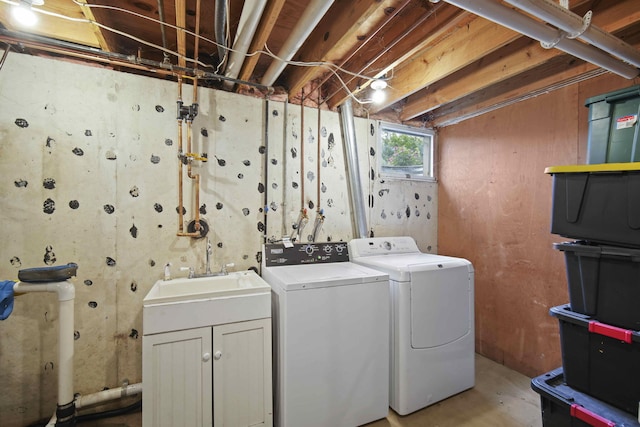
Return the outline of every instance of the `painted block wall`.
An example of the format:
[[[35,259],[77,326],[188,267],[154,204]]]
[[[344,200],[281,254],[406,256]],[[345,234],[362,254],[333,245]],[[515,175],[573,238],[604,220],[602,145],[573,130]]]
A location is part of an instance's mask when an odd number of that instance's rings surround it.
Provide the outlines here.
[[[19,269],[76,262],[79,266],[75,283],[75,392],[88,393],[141,381],[142,300],[154,283],[163,277],[163,266],[170,261],[173,276],[186,275],[183,266],[204,270],[206,240],[178,236],[177,83],[61,61],[10,53],[0,73],[0,280],[16,280]],[[193,152],[208,153],[208,163],[194,163],[193,170],[201,176],[200,206],[193,206],[193,184],[183,176],[185,221],[193,220],[196,207],[210,226],[209,236],[213,246],[212,270],[233,262],[232,270],[259,269],[262,243],[290,235],[302,205],[307,207],[310,221],[302,234],[303,243],[311,232],[319,205],[327,217],[317,241],[347,241],[354,237],[339,114],[323,109],[318,127],[317,109],[306,107],[302,116],[300,106],[201,88],[198,92],[199,113],[193,124]],[[3,426],[21,426],[50,415],[55,408],[57,376],[57,303],[55,295],[26,294],[16,296],[13,314],[0,324],[0,382],[3,386],[0,411]],[[355,123],[368,224],[374,236],[412,235],[423,251],[437,252],[437,183],[384,180],[377,176],[377,121],[356,118]],[[183,86],[184,104],[192,104],[191,85]],[[316,171],[320,144],[320,172]]]

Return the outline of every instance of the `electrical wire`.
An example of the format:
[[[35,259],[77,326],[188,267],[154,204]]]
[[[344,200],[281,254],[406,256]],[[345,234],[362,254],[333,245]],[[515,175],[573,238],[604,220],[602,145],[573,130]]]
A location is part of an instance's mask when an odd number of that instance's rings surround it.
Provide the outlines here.
[[[92,24],[100,28],[117,34],[176,57],[205,68],[219,70],[215,66],[188,57],[177,52],[151,42],[146,41],[131,34],[100,23],[88,18],[76,18],[38,8],[32,7],[32,11],[56,18],[67,20],[73,22]],[[318,61],[314,62],[307,62],[286,60],[277,56],[265,44],[265,49],[242,54],[247,57],[264,54],[272,58],[283,62],[289,65],[311,67],[321,67],[326,69],[334,75],[351,98],[362,105],[371,104],[372,100],[362,100],[356,97],[354,92],[349,89],[338,73],[338,71],[354,77],[365,79],[370,82],[377,78],[355,73],[329,62]],[[221,48],[227,52],[240,52],[230,47],[220,44],[215,41],[184,28],[129,10],[115,6],[83,3],[76,0],[72,0],[74,4],[83,7],[107,9],[128,14],[169,27]],[[19,2],[11,0],[0,0],[2,2],[14,6],[18,6]],[[229,31],[229,25],[226,30]]]

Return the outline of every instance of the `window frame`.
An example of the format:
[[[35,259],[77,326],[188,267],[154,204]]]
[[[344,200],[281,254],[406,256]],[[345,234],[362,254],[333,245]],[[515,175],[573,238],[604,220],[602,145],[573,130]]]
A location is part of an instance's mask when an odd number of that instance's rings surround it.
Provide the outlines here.
[[[414,180],[432,182],[437,182],[435,167],[436,139],[436,131],[431,128],[419,128],[406,125],[380,121],[378,127],[378,131],[377,144],[379,156],[377,170],[379,177],[392,180]],[[384,146],[383,135],[386,132],[390,132],[428,138],[428,143],[425,139],[425,145],[429,145],[428,149],[424,146],[423,155],[423,174],[414,174],[403,172],[393,172],[386,169],[383,163],[382,154]],[[424,168],[428,164],[429,174],[424,174]],[[428,154],[429,157],[427,162],[424,157]]]

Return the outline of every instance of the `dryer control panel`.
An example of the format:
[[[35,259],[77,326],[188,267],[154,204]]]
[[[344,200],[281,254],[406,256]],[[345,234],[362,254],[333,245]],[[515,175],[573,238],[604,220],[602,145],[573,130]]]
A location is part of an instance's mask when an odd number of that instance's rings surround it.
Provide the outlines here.
[[[371,256],[391,254],[419,253],[420,251],[414,239],[408,236],[402,236],[400,237],[387,237],[365,238],[354,239],[349,242],[349,248],[353,258],[357,258],[367,256]]]
[[[346,242],[328,242],[324,243],[315,243],[275,244],[266,244],[264,247],[264,260],[267,267],[290,265],[344,262],[349,261],[348,247]]]

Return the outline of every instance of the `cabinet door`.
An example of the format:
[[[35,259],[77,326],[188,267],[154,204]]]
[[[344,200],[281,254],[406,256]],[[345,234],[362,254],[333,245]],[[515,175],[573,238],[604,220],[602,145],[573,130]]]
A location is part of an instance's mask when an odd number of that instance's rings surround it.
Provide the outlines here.
[[[214,357],[213,395],[214,407],[214,427],[225,427],[272,426],[272,418],[271,325],[271,319],[262,319],[213,327]]]
[[[212,425],[212,388],[211,327],[143,336],[143,426],[148,427],[173,427],[177,426],[192,427],[207,427]]]

